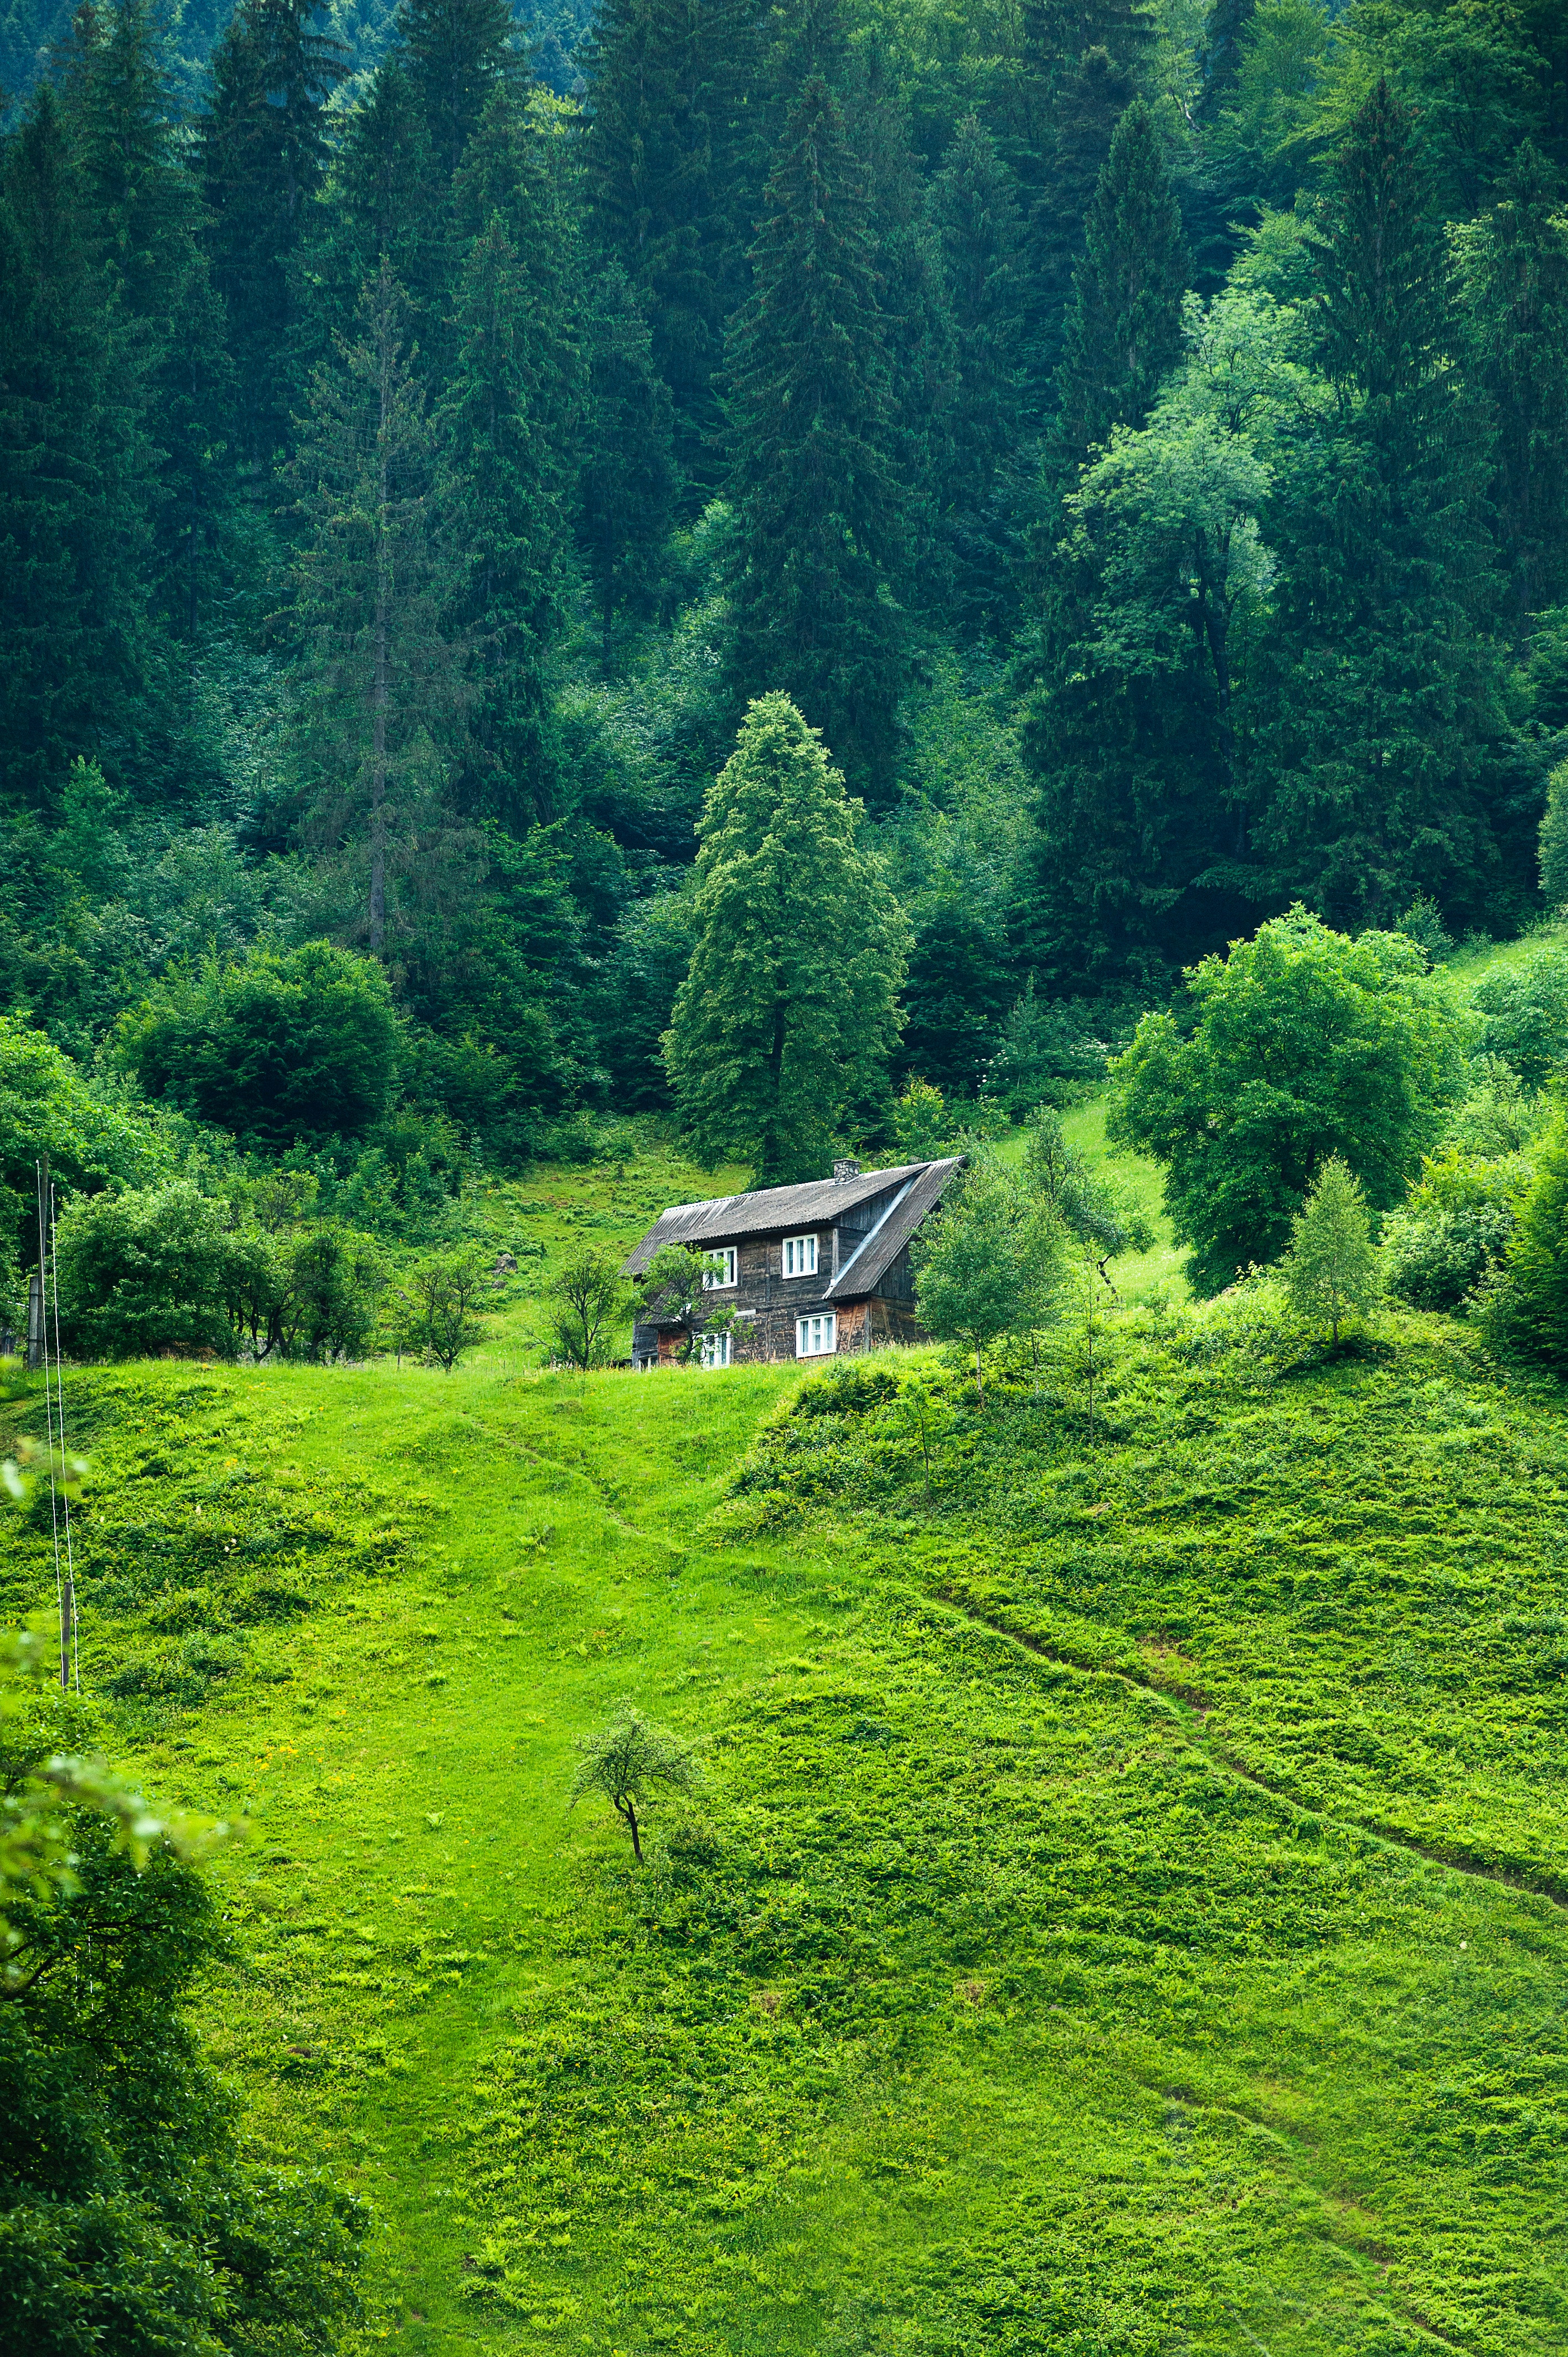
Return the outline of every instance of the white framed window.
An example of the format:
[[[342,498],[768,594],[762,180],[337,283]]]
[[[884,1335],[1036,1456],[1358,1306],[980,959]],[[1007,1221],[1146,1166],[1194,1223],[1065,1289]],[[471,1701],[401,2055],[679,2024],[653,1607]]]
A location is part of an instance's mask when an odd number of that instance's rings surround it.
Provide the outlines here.
[[[724,1264],[721,1271],[704,1270],[703,1280],[703,1290],[734,1288],[737,1284],[737,1247],[717,1247],[708,1256]]]
[[[703,1333],[700,1338],[701,1365],[704,1370],[727,1367],[731,1361],[731,1338],[728,1331],[715,1333]]]
[[[818,1313],[797,1319],[797,1357],[832,1354],[836,1350],[836,1315],[832,1313]]]
[[[782,1248],[782,1274],[785,1278],[816,1275],[818,1269],[818,1238],[815,1232],[784,1239]]]

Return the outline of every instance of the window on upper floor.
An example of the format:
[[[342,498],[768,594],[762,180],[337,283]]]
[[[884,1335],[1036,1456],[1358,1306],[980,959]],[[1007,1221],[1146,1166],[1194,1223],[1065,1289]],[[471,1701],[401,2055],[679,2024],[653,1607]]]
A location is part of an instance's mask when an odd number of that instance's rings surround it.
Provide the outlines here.
[[[719,1247],[710,1252],[709,1258],[723,1264],[722,1270],[705,1270],[703,1281],[704,1289],[723,1289],[735,1287],[737,1284],[738,1255],[736,1247]]]
[[[787,1278],[816,1275],[818,1269],[818,1238],[815,1232],[784,1239],[782,1246],[782,1275]]]

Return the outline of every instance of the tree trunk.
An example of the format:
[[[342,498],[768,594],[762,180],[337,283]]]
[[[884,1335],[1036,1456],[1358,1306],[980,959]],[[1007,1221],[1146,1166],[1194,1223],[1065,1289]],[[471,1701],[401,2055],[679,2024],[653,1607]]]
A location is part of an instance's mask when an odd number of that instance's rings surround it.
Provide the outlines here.
[[[625,1804],[622,1812],[628,1825],[636,1861],[640,1866],[644,1861],[639,1838],[639,1832],[634,1804],[628,1800]]]

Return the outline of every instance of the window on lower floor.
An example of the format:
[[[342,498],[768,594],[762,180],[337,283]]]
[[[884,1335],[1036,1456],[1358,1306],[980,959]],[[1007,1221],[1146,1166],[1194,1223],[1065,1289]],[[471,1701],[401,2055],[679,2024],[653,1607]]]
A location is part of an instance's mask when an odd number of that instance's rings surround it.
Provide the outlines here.
[[[703,1369],[728,1367],[731,1361],[731,1337],[727,1331],[720,1333],[704,1333],[700,1338],[701,1363]]]
[[[821,1313],[800,1318],[797,1321],[797,1353],[799,1357],[833,1353],[836,1350],[836,1315],[832,1313]]]

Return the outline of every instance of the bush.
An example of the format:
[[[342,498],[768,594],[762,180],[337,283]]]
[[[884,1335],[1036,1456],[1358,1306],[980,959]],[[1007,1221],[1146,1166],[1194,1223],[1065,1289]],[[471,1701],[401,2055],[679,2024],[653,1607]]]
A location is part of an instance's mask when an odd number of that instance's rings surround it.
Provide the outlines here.
[[[257,948],[242,963],[209,964],[162,987],[120,1027],[119,1054],[151,1095],[167,1098],[245,1141],[268,1148],[363,1135],[388,1104],[397,1072],[398,1024],[385,975],[377,963],[318,941],[288,952]]]
[[[1094,1086],[1103,1080],[1114,1047],[1127,1043],[1133,1017],[1122,1011],[1081,1000],[1050,1001],[1036,997],[1033,974],[1009,1015],[985,1081],[985,1091],[1015,1121],[1026,1117],[1043,1103],[1062,1104],[1083,1086]]]
[[[83,1074],[50,1040],[13,1016],[0,1016],[0,1264],[37,1264],[36,1163],[47,1155],[54,1176],[69,1189],[91,1193],[117,1180],[145,1184],[166,1172],[171,1151],[147,1117]]]
[[[185,1178],[162,1187],[101,1195],[70,1207],[58,1229],[58,1262],[62,1318],[68,1348],[86,1358],[128,1358],[168,1351],[188,1355],[205,1350],[230,1357],[236,1348],[236,1333],[226,1307],[234,1276],[234,1240],[225,1227],[222,1209]]]
[[[1423,1176],[1402,1209],[1391,1216],[1384,1228],[1385,1271],[1390,1292],[1416,1308],[1431,1311],[1455,1311],[1502,1266],[1531,1173],[1529,1165],[1518,1155],[1493,1160],[1452,1149],[1423,1166]]]
[[[1246,1266],[1276,1261],[1285,1248],[1312,1173],[1339,1153],[1377,1210],[1392,1210],[1436,1138],[1463,1079],[1462,1024],[1420,948],[1402,935],[1369,933],[1351,941],[1299,907],[1188,973],[1182,1019],[1171,1013],[1146,1015],[1115,1069],[1110,1135],[1165,1164],[1165,1195],[1177,1241],[1192,1247],[1188,1266],[1195,1286],[1213,1293]]]
[[[1484,1019],[1480,1045],[1486,1053],[1503,1058],[1528,1086],[1540,1088],[1568,1056],[1568,949],[1545,946],[1517,967],[1487,976],[1476,987],[1472,1002]]]

